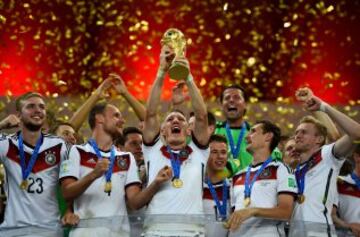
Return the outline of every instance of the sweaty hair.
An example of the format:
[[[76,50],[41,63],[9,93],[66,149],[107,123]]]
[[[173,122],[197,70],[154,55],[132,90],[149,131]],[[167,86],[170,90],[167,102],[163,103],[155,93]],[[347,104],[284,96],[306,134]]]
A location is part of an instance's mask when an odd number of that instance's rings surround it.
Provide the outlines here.
[[[262,126],[263,133],[272,133],[273,135],[272,139],[270,143],[270,151],[272,151],[276,148],[280,141],[281,137],[281,132],[280,128],[273,123],[267,120],[261,120],[259,121],[258,121],[254,124],[261,124]]]
[[[321,144],[320,144],[321,146],[325,144],[326,143],[327,133],[327,129],[320,121],[315,118],[311,116],[306,116],[301,119],[299,124],[308,123],[313,124],[315,126],[316,130],[316,135],[319,136],[323,136],[323,140]]]
[[[142,137],[142,132],[139,128],[135,127],[127,127],[123,129],[123,133],[124,143],[126,142],[129,134],[140,134]]]
[[[44,98],[40,93],[34,92],[28,92],[18,97],[15,102],[16,110],[17,112],[21,111],[22,107],[22,103],[26,100],[33,97],[38,97],[44,100]]]
[[[226,137],[222,135],[217,134],[213,134],[210,136],[209,143],[214,142],[219,142],[223,143],[228,144],[227,141]]]
[[[225,87],[224,88],[221,93],[220,98],[220,102],[224,101],[223,100],[224,94],[227,89],[236,89],[241,91],[242,96],[245,101],[246,101],[246,96],[244,88],[238,85],[233,85]]]
[[[97,114],[103,114],[108,104],[106,103],[100,103],[98,104],[97,104],[90,110],[88,118],[88,122],[91,129],[94,129],[95,127],[95,118]]]

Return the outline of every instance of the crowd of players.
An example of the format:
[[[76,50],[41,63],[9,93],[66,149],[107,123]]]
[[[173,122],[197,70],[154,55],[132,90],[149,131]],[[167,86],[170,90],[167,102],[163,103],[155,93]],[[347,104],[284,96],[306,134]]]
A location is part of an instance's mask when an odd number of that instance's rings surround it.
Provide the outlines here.
[[[360,236],[360,133],[360,124],[320,99],[308,88],[300,88],[294,95],[312,115],[301,118],[291,137],[284,139],[278,126],[271,119],[249,122],[244,120],[246,109],[246,97],[244,89],[235,85],[224,88],[220,97],[220,101],[225,121],[217,122],[212,114],[208,112],[204,101],[191,74],[173,90],[173,109],[164,116],[158,112],[163,84],[175,53],[171,49],[164,46],[160,55],[159,66],[146,106],[137,101],[128,91],[119,75],[112,74],[100,85],[69,121],[58,121],[50,126],[47,122],[47,110],[45,99],[41,94],[29,92],[16,99],[16,114],[9,115],[0,122],[1,130],[15,127],[17,131],[12,134],[1,133],[0,144],[0,160],[6,173],[6,178],[2,184],[6,195],[6,206],[1,205],[4,216],[0,230],[29,226],[48,226],[60,220],[63,225],[76,226],[82,219],[101,218],[139,213],[149,217],[141,235],[149,237],[194,236],[280,236],[286,228],[278,226],[276,220],[302,223],[307,229],[306,223],[317,223],[327,227],[323,229],[309,229],[320,236],[331,236],[332,225],[349,229],[354,236]],[[126,127],[121,113],[116,105],[101,101],[103,93],[111,88],[123,97],[132,108],[141,122],[138,127]],[[74,228],[69,236],[129,236],[131,226],[125,221],[110,229],[104,227]],[[204,214],[211,215],[223,228],[211,226],[204,227],[192,221],[177,223],[170,219],[160,221],[162,215],[177,216],[199,216]],[[91,131],[91,137],[80,144],[77,132],[87,118]],[[182,107],[184,100],[182,90],[185,85],[188,91],[192,110],[189,119]],[[340,177],[340,171],[347,158],[354,166]],[[177,58],[178,63],[189,66],[187,58]],[[295,231],[286,234],[292,236],[302,236]]]

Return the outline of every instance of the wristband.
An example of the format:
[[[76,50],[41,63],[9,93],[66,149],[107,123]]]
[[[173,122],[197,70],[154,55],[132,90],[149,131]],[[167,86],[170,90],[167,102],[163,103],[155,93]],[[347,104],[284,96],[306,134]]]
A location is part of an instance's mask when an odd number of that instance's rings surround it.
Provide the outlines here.
[[[320,106],[319,111],[321,111],[325,113],[326,111],[326,106],[327,106],[329,105],[325,102],[321,102]]]

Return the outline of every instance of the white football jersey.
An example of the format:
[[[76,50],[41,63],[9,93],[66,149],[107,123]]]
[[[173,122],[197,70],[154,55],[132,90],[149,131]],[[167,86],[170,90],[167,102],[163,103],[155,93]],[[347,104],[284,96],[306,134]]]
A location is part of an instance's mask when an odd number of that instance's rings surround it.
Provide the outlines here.
[[[218,210],[217,210],[215,202],[212,196],[209,188],[207,183],[205,182],[204,181],[203,197],[203,201],[204,213],[208,215],[213,215],[218,218]],[[227,216],[228,218],[231,212],[231,199],[230,195],[232,194],[232,190],[231,192],[232,186],[230,180],[226,179],[227,193]],[[223,183],[221,180],[221,182],[214,184],[213,185],[214,188],[218,198],[221,204],[222,204],[223,196]]]
[[[179,222],[175,221],[172,217],[181,217],[183,215],[189,215],[196,216],[204,214],[202,202],[203,184],[207,160],[209,156],[209,148],[198,145],[191,141],[182,152],[188,154],[187,158],[182,158],[180,168],[180,178],[184,184],[179,188],[173,187],[171,180],[164,184],[153,197],[148,206],[146,214],[150,217],[146,219],[145,228],[145,236],[157,236],[160,232],[162,236],[185,236],[184,233],[190,233],[194,236],[202,236],[204,233],[204,228],[195,221],[188,221],[188,223],[183,223],[184,219]],[[152,183],[161,168],[166,166],[171,167],[171,159],[166,147],[158,136],[152,144],[143,144],[143,150],[145,163],[148,175],[148,184]],[[165,215],[170,215],[166,221],[160,220]],[[180,151],[172,151],[177,154]]]
[[[203,197],[203,204],[204,212],[207,216],[210,215],[215,217],[209,219],[212,220],[208,222],[205,227],[206,231],[206,237],[226,237],[228,234],[228,230],[223,227],[222,219],[220,218],[218,209],[208,186],[207,182],[204,182]],[[232,192],[231,190],[232,186],[230,180],[226,179],[225,183],[227,192],[226,197],[227,195],[227,207],[226,218],[229,218],[231,211],[231,199],[230,195]],[[223,181],[213,184],[214,189],[221,204],[222,204],[224,192],[223,185]]]
[[[350,223],[360,223],[360,189],[356,185],[355,181],[352,178],[350,174],[346,176],[340,176],[337,181],[338,194],[338,198],[337,209],[340,216],[345,222]]]
[[[282,162],[272,160],[260,174],[254,183],[251,191],[250,204],[247,208],[244,204],[244,196],[246,175],[248,167],[238,172],[233,178],[233,189],[234,195],[235,211],[241,209],[254,207],[263,208],[273,208],[277,206],[278,202],[278,194],[288,194],[296,197],[297,191],[296,180],[290,169],[285,166]],[[259,236],[267,234],[269,236],[277,236],[280,231],[283,231],[282,226],[277,226],[276,221],[268,221],[261,218],[252,217],[243,222],[243,223],[237,232],[230,233],[230,236],[237,236],[241,235],[248,236]],[[250,172],[250,183],[254,176],[263,163],[262,163],[251,166]]]
[[[303,203],[296,203],[292,217],[293,221],[301,221],[323,223],[331,226],[333,222],[331,217],[332,207],[336,200],[337,191],[336,182],[340,169],[345,159],[335,157],[332,152],[334,145],[334,143],[327,145],[325,145],[307,161],[301,164],[301,170],[309,162],[309,167],[305,177],[305,182],[304,193],[305,199]]]
[[[20,163],[18,144],[18,140],[19,132],[7,137],[3,137],[0,141],[0,160],[4,165],[6,170],[7,176],[5,191],[7,196],[7,203],[4,220],[1,227],[15,227],[31,225],[47,226],[50,223],[55,223],[60,217],[56,192],[58,182],[60,161],[67,158],[69,147],[62,138],[50,135],[44,135],[37,159],[31,172],[27,180],[29,185],[26,190],[19,189],[22,181],[22,173]],[[24,141],[25,162],[27,166],[33,151],[34,147],[28,144]]]
[[[200,148],[192,141],[185,147],[188,154],[188,158],[182,161],[180,171],[180,178],[183,182],[183,186],[180,188],[173,187],[171,182],[165,183],[162,187],[154,196],[148,206],[147,214],[203,214],[202,195],[205,168],[209,154],[209,150],[208,147]],[[160,139],[158,139],[153,146],[149,146],[143,145],[143,152],[148,175],[149,184],[154,180],[160,169],[162,169],[165,165],[171,167],[171,163],[170,156]]]
[[[124,152],[116,150],[112,176],[111,178],[112,188],[110,195],[104,191],[106,180],[105,175],[95,180],[86,190],[83,194],[74,200],[74,213],[79,215],[80,219],[114,216],[126,216],[127,214],[125,199],[126,199],[125,192],[126,188],[132,185],[141,185],[138,175],[136,162],[132,154],[128,152]],[[73,177],[76,179],[81,179],[92,171],[95,167],[98,159],[94,150],[90,144],[87,143],[82,145],[76,145],[71,148],[69,155],[69,159],[63,161],[60,170],[60,179],[68,177]],[[100,151],[103,158],[110,158],[110,150],[108,151]]]

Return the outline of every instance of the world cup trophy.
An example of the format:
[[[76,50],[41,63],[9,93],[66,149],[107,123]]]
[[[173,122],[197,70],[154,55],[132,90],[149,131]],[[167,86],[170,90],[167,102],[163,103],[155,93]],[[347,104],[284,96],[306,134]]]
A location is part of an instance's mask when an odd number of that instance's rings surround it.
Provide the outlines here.
[[[173,49],[175,54],[175,58],[173,60],[168,72],[171,79],[180,80],[184,80],[188,77],[189,73],[189,68],[186,66],[180,63],[176,62],[177,58],[179,58],[184,57],[185,53],[186,44],[186,40],[183,33],[179,30],[175,28],[169,28],[164,34],[161,40],[161,44],[162,46],[166,45]]]

